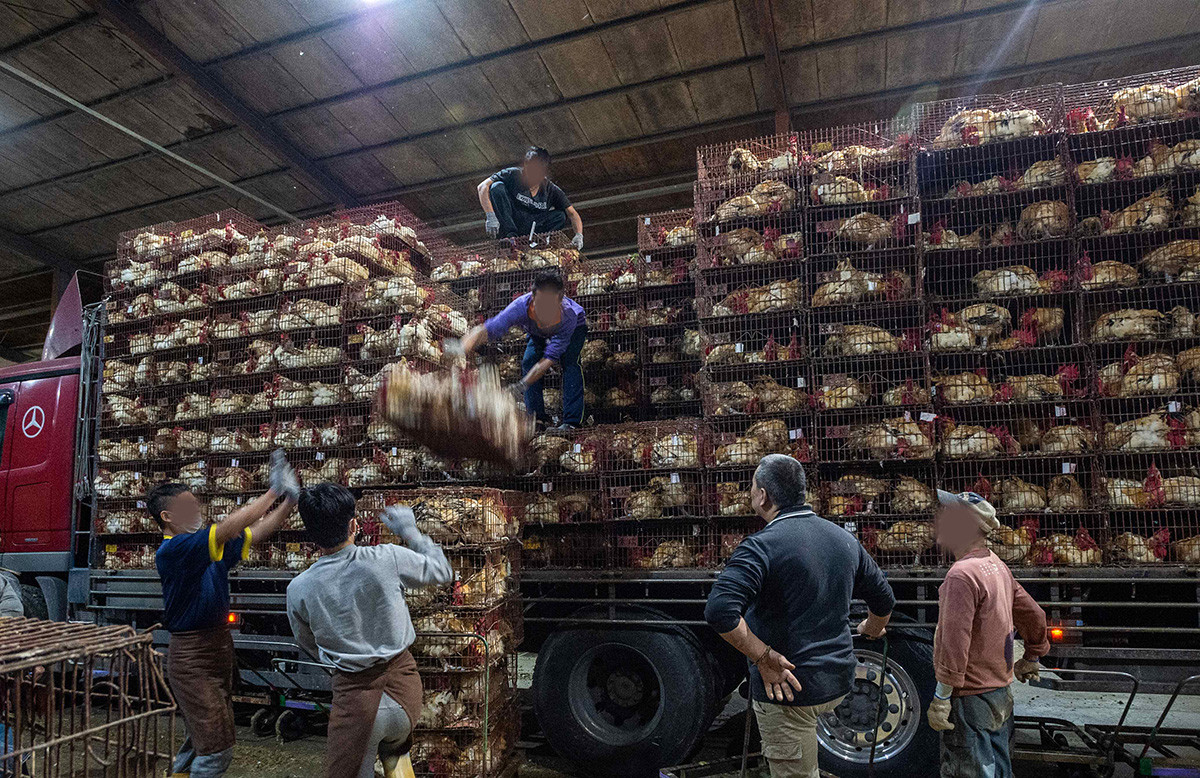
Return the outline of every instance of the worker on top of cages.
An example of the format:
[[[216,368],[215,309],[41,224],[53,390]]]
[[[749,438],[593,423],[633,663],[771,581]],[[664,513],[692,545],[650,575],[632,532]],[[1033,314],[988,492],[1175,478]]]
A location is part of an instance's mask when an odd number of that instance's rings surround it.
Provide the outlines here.
[[[1046,614],[1017,581],[1003,561],[987,548],[986,536],[1000,527],[994,506],[974,491],[958,494],[937,490],[941,507],[934,519],[937,544],[956,558],[939,589],[939,617],[934,639],[935,694],[926,714],[930,727],[941,732],[941,777],[946,778],[1012,778],[1010,744],[1013,728],[1013,699],[1010,688],[1014,675],[1021,681],[1038,680],[1038,659],[1049,651]],[[1014,627],[1024,641],[1024,655],[1014,663]]]
[[[864,600],[869,616],[856,627],[857,634],[874,639],[883,635],[896,599],[879,566],[851,533],[815,514],[806,503],[806,473],[801,463],[789,456],[774,453],[762,459],[752,478],[751,506],[768,526],[742,540],[712,587],[704,614],[709,625],[749,659],[751,696],[772,778],[818,778],[816,725],[820,716],[834,710],[853,687],[857,664],[850,625],[851,598]]]
[[[549,179],[551,156],[546,149],[532,145],[526,152],[521,165],[502,169],[479,183],[477,190],[480,203],[485,213],[485,228],[489,236],[505,238],[563,230],[569,218],[575,233],[571,243],[578,251],[583,249],[583,227],[581,218],[562,189]]]
[[[585,309],[564,294],[564,284],[560,274],[552,270],[539,272],[535,278],[532,291],[516,298],[500,313],[473,329],[462,341],[462,349],[468,356],[488,341],[498,341],[515,325],[526,331],[527,341],[522,361],[523,378],[509,388],[517,396],[523,395],[527,410],[543,423],[549,423],[543,396],[543,376],[555,363],[559,364],[562,372],[562,420],[558,430],[571,430],[581,425],[584,414],[584,382],[580,358],[588,333]]]
[[[270,456],[269,491],[204,530],[203,507],[186,484],[166,483],[154,487],[146,496],[146,508],[165,536],[156,554],[156,566],[161,580],[163,599],[163,624],[170,634],[167,661],[167,679],[187,729],[186,739],[174,761],[173,773],[200,778],[223,776],[232,762],[235,733],[232,703],[233,677],[235,670],[233,639],[229,630],[230,602],[228,572],[247,557],[251,544],[269,539],[295,508],[300,484],[281,449]]]
[[[416,636],[404,596],[405,589],[450,584],[454,574],[441,548],[418,530],[412,509],[391,505],[380,515],[380,522],[404,543],[360,547],[354,544],[357,527],[355,497],[346,487],[326,482],[303,491],[298,507],[307,532],[322,554],[314,564],[291,581],[287,589],[287,612],[299,645],[334,668],[325,773],[329,778],[372,778],[377,755],[388,778],[413,778],[408,754],[412,729],[420,717],[423,701],[422,684],[410,648]]]

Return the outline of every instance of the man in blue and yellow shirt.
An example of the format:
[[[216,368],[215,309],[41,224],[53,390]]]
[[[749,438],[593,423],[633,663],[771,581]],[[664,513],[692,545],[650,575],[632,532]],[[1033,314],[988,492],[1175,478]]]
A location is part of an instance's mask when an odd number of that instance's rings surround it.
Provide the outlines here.
[[[166,673],[188,734],[172,768],[175,773],[189,772],[193,778],[215,778],[224,774],[231,763],[235,738],[232,704],[234,649],[228,622],[230,599],[227,572],[248,556],[250,544],[270,538],[294,509],[299,495],[299,482],[280,449],[272,454],[269,491],[205,530],[200,502],[184,483],[162,483],[147,493],[146,508],[165,534],[155,558],[161,581],[164,601],[163,622],[170,635]]]

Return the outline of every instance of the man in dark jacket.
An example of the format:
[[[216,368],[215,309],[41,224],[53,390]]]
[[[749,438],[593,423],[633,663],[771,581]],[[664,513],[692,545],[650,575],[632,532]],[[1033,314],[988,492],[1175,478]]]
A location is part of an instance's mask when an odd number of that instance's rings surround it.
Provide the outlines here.
[[[485,229],[490,236],[502,238],[526,236],[531,232],[544,233],[562,230],[569,219],[575,234],[571,243],[578,251],[583,249],[583,227],[581,218],[563,190],[548,178],[551,158],[548,151],[534,145],[526,151],[522,165],[502,169],[477,185],[478,198],[485,213]]]
[[[856,666],[849,620],[851,598],[864,599],[870,614],[857,628],[857,633],[874,639],[882,635],[895,602],[893,591],[875,562],[850,533],[816,515],[805,502],[806,476],[803,466],[792,457],[775,454],[763,458],[753,477],[751,505],[768,526],[742,541],[712,588],[705,612],[707,623],[750,660],[751,694],[772,778],[818,778],[816,724],[819,716],[833,710],[852,689]]]

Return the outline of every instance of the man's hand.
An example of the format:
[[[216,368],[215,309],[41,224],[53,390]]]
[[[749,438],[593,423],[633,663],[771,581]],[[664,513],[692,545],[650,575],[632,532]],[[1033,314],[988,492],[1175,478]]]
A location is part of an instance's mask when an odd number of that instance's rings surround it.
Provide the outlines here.
[[[877,628],[873,627],[870,619],[865,619],[857,625],[856,631],[858,635],[874,640],[879,638],[886,634],[886,628],[881,626]]]
[[[582,233],[576,233],[571,241],[571,245],[578,251],[582,251],[584,243]]]
[[[778,652],[769,649],[767,655],[756,664],[762,677],[766,693],[769,699],[781,702],[785,700],[794,701],[793,689],[798,692],[803,688],[800,683],[791,672],[795,667],[788,659]]]
[[[506,391],[518,402],[523,402],[527,386],[519,381],[511,384],[506,387]]]
[[[494,212],[486,212],[485,226],[485,230],[490,237],[494,238],[499,234],[500,224]]]
[[[288,461],[282,449],[276,449],[271,453],[268,479],[269,487],[272,491],[293,503],[298,502],[301,488],[300,482],[294,470]]]
[[[387,507],[382,513],[380,517],[381,522],[396,536],[402,539],[406,545],[411,545],[413,540],[419,540],[422,536],[417,527],[415,515],[411,508],[401,505],[393,505]]]
[[[951,703],[950,699],[942,699],[935,697],[928,708],[927,715],[927,719],[930,727],[936,731],[945,731],[952,730],[956,727],[949,720],[951,709]]]
[[[1037,660],[1029,660],[1021,658],[1017,660],[1014,665],[1014,674],[1015,678],[1023,683],[1033,681],[1040,681],[1040,665]]]

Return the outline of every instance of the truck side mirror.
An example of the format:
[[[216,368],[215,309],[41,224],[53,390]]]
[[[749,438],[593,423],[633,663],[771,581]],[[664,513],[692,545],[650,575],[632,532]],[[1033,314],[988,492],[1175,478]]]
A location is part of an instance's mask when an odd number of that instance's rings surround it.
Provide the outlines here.
[[[0,390],[0,408],[7,407],[15,402],[15,393],[10,389]]]

